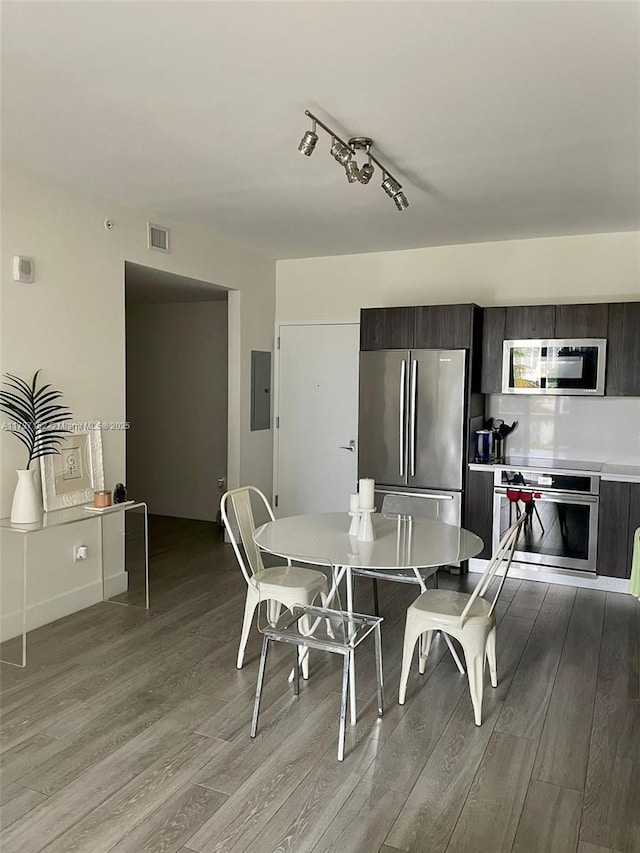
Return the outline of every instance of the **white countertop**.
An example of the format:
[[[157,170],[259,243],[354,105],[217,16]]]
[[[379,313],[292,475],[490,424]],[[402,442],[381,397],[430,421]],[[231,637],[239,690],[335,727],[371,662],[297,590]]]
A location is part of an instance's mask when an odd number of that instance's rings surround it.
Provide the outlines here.
[[[525,470],[545,472],[551,470],[559,474],[573,475],[578,474],[600,476],[602,480],[610,481],[640,483],[640,461],[620,462],[587,462],[574,460],[528,457],[508,457],[504,463],[469,463],[469,469],[479,471]]]
[[[640,464],[612,463],[606,463],[602,465],[601,474],[601,480],[640,483]]]

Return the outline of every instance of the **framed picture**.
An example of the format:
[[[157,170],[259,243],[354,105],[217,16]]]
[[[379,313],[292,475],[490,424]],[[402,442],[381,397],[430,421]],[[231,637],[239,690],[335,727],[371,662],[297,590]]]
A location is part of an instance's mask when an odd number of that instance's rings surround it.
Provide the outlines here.
[[[98,428],[86,431],[75,430],[64,438],[60,448],[60,453],[41,457],[41,474],[43,494],[44,511],[51,511],[94,501],[94,491],[104,489],[104,481],[101,432]]]

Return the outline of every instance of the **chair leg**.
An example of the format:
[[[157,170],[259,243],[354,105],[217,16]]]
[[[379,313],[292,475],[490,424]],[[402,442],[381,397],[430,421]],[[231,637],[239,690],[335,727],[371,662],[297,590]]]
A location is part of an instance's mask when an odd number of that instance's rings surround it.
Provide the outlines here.
[[[338,748],[338,760],[343,762],[344,756],[346,722],[347,698],[349,683],[349,674],[352,652],[348,652],[344,657],[342,686],[340,712]]]
[[[456,650],[450,637],[444,632],[442,632],[442,636],[443,636],[451,654],[458,669],[461,674],[465,674],[465,669],[461,662]]]
[[[308,681],[309,675],[309,650],[307,646],[299,646],[299,659],[301,663],[303,679]],[[308,614],[300,619],[300,626],[302,633],[310,633],[310,622]]]
[[[491,684],[494,688],[498,686],[496,653],[496,627],[494,626],[489,633],[486,644],[486,656],[489,666],[490,672]]]
[[[484,684],[484,665],[485,655],[484,650],[480,651],[476,648],[469,648],[463,646],[465,655],[470,694],[474,712],[474,717],[476,726],[480,726],[482,721],[482,704]]]
[[[404,705],[406,696],[406,689],[415,645],[421,632],[419,628],[416,628],[407,620],[404,633],[402,665],[399,690],[399,704]]]
[[[439,589],[438,572],[436,569],[436,573],[435,571],[432,576],[433,581],[434,589]]]
[[[258,719],[261,695],[264,678],[268,650],[269,638],[264,635],[259,668],[258,679],[257,683],[253,715],[250,734],[252,738],[255,738],[257,731]]]
[[[256,607],[259,602],[259,595],[249,586],[247,591],[241,636],[236,665],[237,669],[242,669],[245,651],[252,625]]]
[[[330,618],[325,619],[328,636],[334,639],[335,635],[333,629]],[[320,596],[321,602],[321,606],[326,609],[329,608],[328,599],[327,593],[321,591]]]
[[[295,647],[294,662],[294,677],[293,681],[294,685],[294,693],[296,696],[299,695],[299,653],[300,647]]]
[[[426,663],[429,653],[432,641],[433,631],[428,631],[421,635],[421,640],[419,654],[419,673],[424,674],[426,667]]]
[[[377,687],[378,709],[378,715],[382,717],[384,710],[384,698],[383,677],[382,656],[381,637],[380,624],[375,626],[374,635],[375,647],[376,669]]]

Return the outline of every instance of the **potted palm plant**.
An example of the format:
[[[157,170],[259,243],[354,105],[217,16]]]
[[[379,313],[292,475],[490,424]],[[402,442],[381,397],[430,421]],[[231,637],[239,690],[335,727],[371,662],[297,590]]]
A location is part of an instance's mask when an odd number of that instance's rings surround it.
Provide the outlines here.
[[[59,453],[64,436],[72,431],[64,426],[64,422],[72,417],[71,412],[61,403],[62,393],[52,389],[50,384],[38,385],[39,369],[34,375],[30,383],[12,374],[4,374],[4,382],[8,389],[0,389],[0,410],[12,420],[2,427],[13,433],[26,448],[28,454],[26,468],[17,470],[18,480],[12,504],[11,521],[19,524],[32,523],[40,520],[42,509],[41,498],[35,484],[35,468],[31,465],[41,457]]]

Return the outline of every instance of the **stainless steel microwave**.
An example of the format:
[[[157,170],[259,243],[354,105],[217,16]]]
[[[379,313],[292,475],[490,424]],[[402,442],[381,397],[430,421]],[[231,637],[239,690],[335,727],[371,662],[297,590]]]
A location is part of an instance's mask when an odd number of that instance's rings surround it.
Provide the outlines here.
[[[606,339],[585,338],[581,339],[538,339],[508,340],[503,342],[502,393],[561,395],[604,395],[606,352]]]

